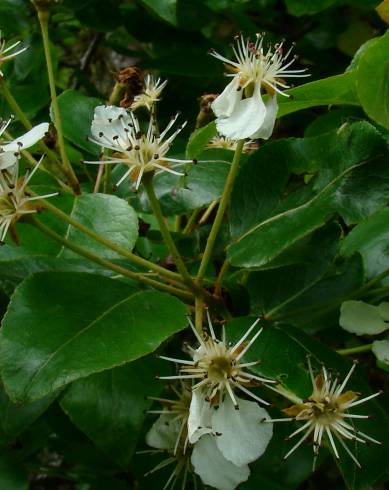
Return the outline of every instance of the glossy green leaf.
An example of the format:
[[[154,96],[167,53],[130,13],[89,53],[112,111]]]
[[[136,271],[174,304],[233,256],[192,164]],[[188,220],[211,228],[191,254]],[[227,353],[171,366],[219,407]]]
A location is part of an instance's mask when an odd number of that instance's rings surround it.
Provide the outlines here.
[[[103,194],[85,194],[75,197],[72,210],[70,214],[72,218],[95,232],[100,236],[111,241],[116,245],[123,247],[130,251],[133,249],[138,236],[138,219],[135,212],[126,201],[115,196]],[[90,251],[102,257],[110,259],[120,258],[121,256],[98,242],[92,239],[77,229],[69,225],[66,235],[67,238]],[[66,258],[80,257],[75,253],[65,248],[61,255]]]
[[[365,111],[374,121],[388,129],[389,129],[389,60],[387,55],[389,48],[389,31],[385,35],[371,42],[361,54],[358,64],[356,74],[356,85],[358,96]]]
[[[166,294],[154,291],[137,291],[122,282],[91,274],[75,273],[39,273],[26,280],[16,289],[3,322],[0,340],[0,361],[3,381],[7,392],[13,401],[38,399],[77,379],[132,361],[153,351],[167,338],[186,326],[186,307],[176,299]]]
[[[373,277],[378,274],[389,268],[389,250],[388,246],[389,234],[388,224],[389,220],[389,208],[385,207],[357,225],[348,235],[343,242],[341,251],[346,257],[358,251],[362,255],[367,273],[369,277]]]
[[[388,371],[389,371],[389,340],[378,340],[373,342],[372,347],[372,351],[376,357],[379,364],[379,365],[383,365],[384,368]]]
[[[153,12],[166,21],[174,25],[178,24],[177,23],[177,14],[176,10],[177,4],[177,0],[141,0],[143,4],[150,8]]]
[[[355,88],[355,76],[354,72],[349,72],[343,74],[304,84],[291,89],[286,92],[291,98],[279,96],[278,98],[279,106],[278,117],[293,113],[300,110],[318,106],[339,105],[360,105]]]
[[[0,454],[0,488],[7,490],[27,490],[29,487],[27,472],[19,462],[10,454],[3,451]]]
[[[389,180],[385,173],[385,157],[388,152],[384,141],[371,126],[365,123],[358,123],[344,127],[338,131],[324,134],[317,137],[276,143],[266,146],[255,153],[241,171],[236,182],[232,198],[231,228],[235,241],[228,247],[228,257],[233,266],[256,267],[265,265],[294,243],[324,224],[325,220],[335,211],[339,212],[347,222],[354,222],[372,213],[386,202],[389,191]],[[317,176],[306,186],[302,186],[296,191],[285,198],[285,188],[287,181],[288,171],[301,168],[308,161],[309,172],[317,170]],[[288,147],[292,148],[287,157],[284,152]],[[377,174],[382,175],[380,179],[376,178]]]
[[[339,3],[341,0],[285,0],[286,5],[290,14],[297,16],[308,15],[312,15],[320,12]]]
[[[65,138],[78,147],[93,155],[99,155],[100,151],[100,147],[94,143],[88,142],[87,138],[90,134],[90,129],[95,107],[101,105],[101,101],[96,98],[86,96],[74,90],[69,89],[63,92],[57,99],[60,107],[63,131]]]
[[[192,133],[190,137],[187,145],[186,152],[187,158],[192,159],[198,158],[201,153],[205,150],[206,146],[209,142],[217,133],[216,126],[214,120],[205,126],[196,130]]]
[[[150,408],[152,401],[145,397],[150,396],[158,396],[164,385],[154,377],[160,372],[162,362],[155,359],[144,358],[126,365],[102,372],[74,382],[67,390],[60,402],[63,409],[75,424],[83,431],[110,457],[124,467],[128,465],[136,446],[146,415],[145,411]]]
[[[379,334],[389,329],[389,303],[384,302],[377,306],[366,303],[362,301],[350,300],[343,303],[340,310],[340,316],[339,323],[341,327],[349,332],[359,335],[374,335]]]

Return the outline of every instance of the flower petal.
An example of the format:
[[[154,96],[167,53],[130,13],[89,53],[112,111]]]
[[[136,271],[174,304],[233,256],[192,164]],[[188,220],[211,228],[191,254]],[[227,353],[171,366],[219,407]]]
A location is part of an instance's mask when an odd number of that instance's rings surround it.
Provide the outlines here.
[[[167,413],[165,414],[161,414],[157,420],[154,423],[146,435],[146,443],[150,446],[159,449],[173,450],[180,430],[180,421],[177,419],[176,414],[171,414]]]
[[[231,116],[225,118],[221,117],[216,120],[217,129],[219,133],[232,139],[237,140],[250,137],[258,131],[259,131],[266,117],[266,107],[262,100],[258,89],[256,89],[252,97],[247,98],[238,102]]]
[[[32,146],[43,137],[47,132],[49,128],[49,123],[41,123],[33,128],[23,135],[17,138],[10,143],[1,146],[2,151],[7,152],[16,152],[21,150]]]
[[[237,90],[238,86],[236,77],[225,87],[225,88],[221,94],[212,102],[211,107],[213,111],[217,117],[229,117],[234,110],[236,105],[242,98],[242,90]]]
[[[278,106],[276,94],[274,96],[269,98],[265,105],[266,107],[266,113],[265,118],[259,130],[249,137],[252,139],[257,139],[259,138],[264,139],[269,139],[273,132],[278,110]]]
[[[257,403],[241,399],[236,397],[240,410],[236,410],[230,397],[226,397],[219,407],[219,409],[214,411],[212,418],[212,428],[218,433],[222,434],[216,438],[217,445],[224,457],[236,465],[241,466],[246,464],[255,460],[263,454],[272,436],[273,429],[271,423],[264,423],[262,419],[269,419],[268,413],[261,407]]]
[[[125,109],[114,106],[99,106],[95,108],[94,117],[91,127],[91,134],[95,141],[101,142],[101,146],[113,147],[120,151],[126,149],[130,144],[128,137],[128,132],[125,131],[125,127],[133,124],[132,118]]]
[[[194,446],[191,458],[191,461],[195,471],[200,477],[204,484],[209,485],[219,490],[233,490],[242,482],[247,480],[250,474],[249,466],[245,465],[240,467],[233,464],[225,459],[218,449],[215,441],[215,437],[210,435],[205,435]]]
[[[5,153],[0,153],[0,170],[3,170],[13,166],[17,161],[17,157],[15,156],[14,152],[3,152]]]
[[[211,421],[213,409],[211,408],[209,403],[205,399],[204,393],[199,389],[193,391],[189,412],[188,425],[188,430],[189,442],[193,444],[197,442],[200,437],[208,433],[212,433]]]

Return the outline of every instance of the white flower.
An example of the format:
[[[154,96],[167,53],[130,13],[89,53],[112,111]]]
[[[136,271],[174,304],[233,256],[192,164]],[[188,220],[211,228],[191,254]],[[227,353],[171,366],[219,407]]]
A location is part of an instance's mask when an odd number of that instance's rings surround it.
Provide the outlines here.
[[[343,440],[356,441],[361,443],[372,442],[377,444],[381,443],[362,432],[350,424],[348,420],[368,418],[368,415],[352,414],[348,410],[369,400],[379,395],[379,392],[358,400],[359,395],[353,391],[343,391],[355,368],[356,363],[352,367],[341,384],[337,378],[332,379],[330,374],[323,365],[320,375],[314,378],[311,364],[308,357],[309,371],[313,387],[313,393],[305,400],[296,400],[297,403],[282,411],[291,417],[282,419],[273,419],[272,422],[291,421],[304,421],[303,425],[289,436],[289,440],[302,432],[303,435],[284,457],[284,460],[295,451],[311,435],[313,439],[314,461],[314,467],[319,450],[323,443],[324,437],[328,439],[329,444],[336,458],[340,459],[335,439],[342,446],[357,466],[360,467],[358,460]]]
[[[134,101],[131,105],[131,110],[135,110],[141,107],[146,107],[150,112],[154,104],[160,100],[160,96],[163,90],[167,83],[167,80],[162,82],[160,78],[157,79],[153,76],[148,74],[145,79],[144,84],[144,89],[142,93],[134,97]]]
[[[40,207],[36,205],[34,201],[56,195],[56,193],[40,196],[35,196],[31,197],[26,190],[27,185],[37,169],[41,161],[34,167],[31,173],[18,179],[18,164],[9,170],[4,170],[0,171],[0,244],[2,244],[9,229],[12,226],[22,217],[29,214],[36,213]]]
[[[293,70],[289,68],[294,61],[290,56],[293,46],[283,55],[283,42],[274,46],[274,52],[271,46],[265,51],[263,47],[263,36],[257,33],[257,40],[253,42],[238,35],[236,45],[233,49],[237,61],[230,60],[212,50],[210,54],[224,63],[226,63],[232,74],[226,75],[233,77],[222,93],[215,99],[211,106],[217,118],[216,125],[219,133],[232,139],[257,138],[267,139],[272,135],[278,108],[276,93],[284,95],[281,89],[285,89],[289,87],[285,82],[285,78],[296,76],[309,76],[302,70]],[[265,89],[269,96],[265,103],[262,99],[261,89]]]
[[[138,120],[135,114],[114,106],[99,106],[95,108],[94,117],[91,128],[91,141],[114,152],[111,157],[98,161],[85,161],[85,163],[100,164],[123,164],[129,168],[115,185],[119,185],[130,176],[135,183],[135,189],[138,189],[145,172],[164,171],[177,175],[185,175],[170,168],[170,163],[193,163],[193,160],[185,160],[170,158],[166,156],[174,139],[183,128],[185,123],[169,136],[167,135],[177,119],[178,113],[170,122],[160,135],[151,116],[146,134],[141,132]]]
[[[22,42],[18,41],[9,46],[6,46],[6,41],[3,39],[1,39],[1,30],[0,32],[0,67],[3,62],[4,62],[14,58],[18,55],[25,51],[25,50],[29,48],[25,47],[17,50],[14,49]],[[0,69],[0,75],[3,76],[3,73]]]
[[[17,161],[20,156],[20,151],[30,147],[45,136],[49,128],[49,123],[41,123],[34,127],[23,135],[10,142],[0,142],[0,170],[6,169],[13,166]],[[5,132],[12,120],[12,118],[0,124],[0,138]]]
[[[243,357],[261,333],[262,329],[258,330],[248,342],[247,339],[254,330],[260,319],[256,320],[238,342],[232,346],[226,342],[224,326],[223,329],[222,340],[217,339],[212,324],[209,314],[207,311],[210,336],[204,333],[204,338],[200,336],[190,319],[189,320],[192,329],[199,343],[198,349],[189,348],[193,360],[191,361],[160,356],[163,359],[183,365],[180,369],[180,373],[175,376],[164,376],[159,379],[187,379],[200,380],[192,388],[192,390],[200,390],[204,398],[212,404],[217,404],[227,392],[236,410],[240,409],[233,390],[238,389],[258,402],[268,405],[268,403],[247,389],[248,387],[263,383],[275,383],[275,381],[260,377],[244,370],[261,362],[257,361],[246,363],[242,362]]]

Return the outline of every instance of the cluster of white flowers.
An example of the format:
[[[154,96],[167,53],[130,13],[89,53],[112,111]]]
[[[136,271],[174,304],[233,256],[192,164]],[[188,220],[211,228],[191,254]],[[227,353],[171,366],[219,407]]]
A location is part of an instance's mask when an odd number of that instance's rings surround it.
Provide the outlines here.
[[[232,79],[221,94],[215,99],[211,106],[217,118],[216,123],[219,134],[235,140],[248,138],[255,139],[259,138],[268,139],[273,131],[278,109],[277,98],[277,93],[285,95],[281,90],[288,88],[284,78],[308,76],[304,70],[293,70],[289,68],[295,59],[291,57],[292,46],[284,55],[283,48],[283,42],[265,50],[263,46],[264,37],[258,33],[255,43],[241,35],[236,37],[236,45],[233,50],[237,61],[230,60],[212,50],[211,55],[223,62],[232,73],[228,74]],[[263,89],[267,93],[268,98],[265,102],[262,98]]]
[[[256,403],[269,404],[250,391],[248,387],[276,382],[250,373],[246,370],[259,362],[245,363],[241,360],[261,333],[262,329],[255,330],[259,320],[256,320],[238,342],[234,345],[227,344],[224,327],[221,341],[216,337],[212,323],[208,314],[209,334],[205,333],[201,336],[190,321],[193,331],[199,343],[197,348],[188,347],[192,360],[177,359],[161,356],[161,358],[175,363],[181,366],[177,375],[159,377],[166,380],[179,380],[183,389],[178,393],[178,401],[157,399],[165,408],[161,411],[151,411],[161,415],[147,434],[147,443],[154,448],[167,450],[170,454],[169,463],[175,461],[177,465],[173,473],[177,477],[178,462],[184,457],[187,462],[185,468],[192,468],[204,483],[220,490],[233,490],[239,484],[248,479],[250,472],[248,464],[260,457],[264,452],[272,436],[272,425],[267,411]],[[256,401],[250,401],[237,396],[234,390],[239,390]]]
[[[217,338],[208,313],[208,333],[199,334],[190,320],[190,325],[199,343],[198,348],[186,347],[192,360],[178,359],[164,356],[160,357],[179,366],[178,374],[158,377],[164,380],[179,381],[181,389],[174,389],[178,399],[152,398],[162,404],[162,410],[152,410],[148,412],[160,415],[146,436],[146,442],[152,447],[170,454],[167,458],[149,473],[175,462],[175,467],[164,489],[182,477],[184,489],[189,472],[198,475],[204,483],[220,490],[233,490],[250,476],[250,470],[248,464],[259,458],[265,451],[272,436],[274,422],[304,421],[303,425],[293,432],[287,439],[303,434],[297,443],[285,454],[284,459],[288,458],[297,448],[311,437],[314,451],[314,469],[320,447],[326,444],[333,452],[335,457],[339,458],[335,438],[357,466],[361,466],[344,441],[381,443],[350,424],[350,420],[368,418],[367,415],[349,413],[348,410],[379,395],[375,393],[359,400],[357,392],[344,390],[355,368],[355,363],[343,381],[332,377],[328,370],[323,366],[320,374],[315,379],[309,358],[308,368],[314,391],[307,399],[303,400],[286,390],[276,381],[253,374],[248,370],[261,361],[243,362],[242,359],[261,333],[262,329],[256,329],[259,319],[254,322],[238,342],[232,345],[227,342],[223,326],[221,341]],[[272,420],[267,411],[255,402],[265,405],[269,404],[247,388],[262,385],[293,401],[293,405],[283,410],[288,417]],[[237,396],[237,390],[256,401],[244,399]]]
[[[31,173],[19,178],[19,159],[21,151],[32,146],[43,137],[48,130],[48,123],[41,123],[23,135],[13,141],[4,143],[0,143],[0,243],[4,243],[3,242],[9,229],[23,216],[37,212],[38,208],[34,201],[55,195],[58,193],[42,196],[30,196],[26,188],[31,178],[39,166],[42,160],[37,163]],[[12,119],[0,124],[0,137],[4,134]]]

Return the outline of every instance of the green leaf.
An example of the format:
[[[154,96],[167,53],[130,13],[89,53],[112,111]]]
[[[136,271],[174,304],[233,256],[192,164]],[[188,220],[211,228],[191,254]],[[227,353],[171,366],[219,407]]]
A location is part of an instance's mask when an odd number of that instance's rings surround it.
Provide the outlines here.
[[[85,194],[75,197],[71,213],[71,217],[85,226],[94,231],[103,238],[108,239],[114,243],[130,251],[135,245],[138,235],[138,220],[135,212],[126,201],[115,196],[95,193],[93,194]],[[121,256],[98,242],[92,239],[77,229],[69,225],[66,235],[67,238],[90,251],[102,257],[110,259],[121,258]],[[80,257],[77,254],[65,248],[61,255],[66,258]]]
[[[348,72],[343,74],[304,84],[285,92],[292,97],[290,98],[280,96],[278,99],[279,105],[279,109],[277,117],[281,117],[303,109],[319,106],[336,105],[360,105],[355,89],[355,72]]]
[[[174,25],[178,24],[177,23],[177,10],[176,12],[177,4],[177,0],[141,0],[143,4],[150,8],[153,12],[166,21]]]
[[[186,151],[186,155],[188,159],[194,159],[198,158],[200,154],[204,151],[206,146],[213,137],[217,135],[216,125],[214,121],[212,121],[205,126],[194,131],[190,136],[187,146]]]
[[[372,347],[372,351],[376,357],[377,359],[377,363],[380,367],[382,366],[385,370],[389,371],[389,340],[383,340],[379,341],[374,341]]]
[[[320,281],[330,265],[337,251],[340,232],[338,225],[332,224],[320,229],[288,250],[286,254],[279,256],[276,263],[271,262],[268,267],[274,266],[265,271],[252,272],[249,277],[247,288],[250,298],[252,312],[266,312],[267,318],[271,309],[273,314],[277,311],[284,308],[290,303],[294,301],[305,292]],[[278,262],[281,266],[277,267]]]
[[[389,208],[386,207],[375,213],[352,229],[343,242],[341,251],[346,257],[358,251],[362,255],[367,273],[368,277],[373,277],[389,268],[389,250],[388,246],[389,234],[389,230],[387,225],[389,221]]]
[[[29,404],[16,404],[11,401],[5,391],[2,385],[0,385],[0,426],[5,436],[12,440],[31,425],[45,411],[54,400],[55,396],[51,395]]]
[[[201,154],[198,163],[190,167],[185,177],[174,176],[165,172],[156,175],[154,179],[155,191],[163,210],[164,214],[168,216],[185,213],[209,204],[213,201],[220,198],[223,191],[225,181],[228,174],[233,153],[228,150],[207,150]],[[141,194],[141,202],[145,210],[149,212],[148,202],[145,194]]]
[[[1,451],[0,456],[0,488],[7,490],[28,490],[29,484],[26,470],[9,454]]]
[[[93,155],[98,156],[100,152],[100,147],[93,143],[86,141],[90,133],[90,129],[95,107],[101,105],[101,101],[96,98],[86,96],[74,90],[69,89],[65,91],[57,98],[60,109],[63,131],[65,138],[75,145]]]
[[[4,318],[0,339],[0,363],[3,381],[7,392],[13,401],[33,400],[41,398],[74,380],[127,363],[154,351],[164,340],[186,326],[186,307],[176,299],[166,294],[150,290],[137,291],[121,282],[93,274],[73,273],[38,273],[25,281],[16,289]]]
[[[342,328],[349,332],[359,335],[374,335],[379,334],[389,329],[389,303],[382,303],[377,306],[371,305],[362,301],[349,300],[344,302],[341,307],[339,323]]]
[[[160,372],[161,364],[157,359],[144,358],[126,365],[96,374],[72,383],[60,401],[61,406],[76,426],[86,433],[101,450],[123,467],[127,466],[134,452],[146,416],[145,411],[150,408],[152,401],[145,397],[150,396],[157,396],[163,388],[162,382],[156,379],[155,375]]]
[[[341,0],[285,0],[289,13],[295,16],[309,15],[313,15],[322,11],[328,8],[338,4]]]
[[[356,85],[358,96],[365,111],[374,121],[388,129],[389,129],[389,60],[387,54],[389,50],[389,30],[385,35],[371,42],[363,51],[360,56],[356,72]]]
[[[389,191],[389,180],[385,173],[387,149],[386,144],[373,127],[366,123],[357,123],[350,126],[346,125],[336,132],[326,133],[317,137],[282,141],[267,145],[251,156],[247,164],[243,166],[235,184],[231,202],[231,224],[232,234],[235,240],[227,249],[227,255],[232,265],[244,267],[259,267],[267,264],[290,246],[324,224],[327,218],[335,211],[339,212],[348,223],[357,221],[372,213],[386,202]],[[289,171],[301,171],[301,167],[309,168],[310,172],[318,170],[317,176],[306,186],[301,186],[288,195],[285,189]]]

